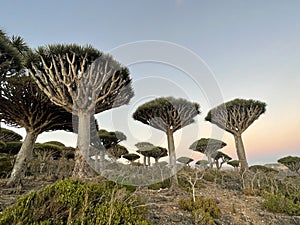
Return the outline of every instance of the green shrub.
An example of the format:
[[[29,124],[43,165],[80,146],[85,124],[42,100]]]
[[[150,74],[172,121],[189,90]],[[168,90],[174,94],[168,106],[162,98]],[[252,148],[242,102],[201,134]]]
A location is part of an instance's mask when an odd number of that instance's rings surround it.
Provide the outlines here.
[[[300,201],[294,201],[279,193],[280,194],[268,194],[267,199],[263,204],[264,207],[268,210],[272,212],[279,213],[285,213],[292,216],[300,216]]]
[[[202,197],[197,197],[194,203],[192,199],[181,199],[179,202],[179,208],[188,211],[192,212],[193,215],[195,220],[195,224],[202,225],[215,225],[214,220],[215,218],[219,218],[221,214],[221,212],[217,205],[215,200],[213,199],[206,199]]]
[[[85,224],[95,224],[104,225],[108,224],[117,225],[121,224],[134,225],[146,225],[151,224],[144,219],[147,212],[145,207],[141,206],[142,200],[124,188],[118,188],[114,183],[106,181],[100,183],[87,183],[77,180],[61,180],[39,191],[32,192],[22,197],[11,207],[3,211],[0,215],[0,225],[17,224],[35,225],[36,224],[72,224],[76,225]]]
[[[19,151],[22,145],[22,142],[18,142],[19,141],[15,142],[6,142],[6,146],[3,150],[2,152],[5,153],[12,155],[16,155]]]

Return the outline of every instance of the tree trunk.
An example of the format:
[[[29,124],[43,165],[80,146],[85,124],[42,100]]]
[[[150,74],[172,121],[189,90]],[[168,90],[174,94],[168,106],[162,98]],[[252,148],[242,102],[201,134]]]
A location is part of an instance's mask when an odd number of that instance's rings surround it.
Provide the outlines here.
[[[151,157],[147,156],[147,160],[148,166],[151,166],[150,158]]]
[[[146,168],[147,163],[146,162],[146,156],[143,156],[143,164]]]
[[[240,162],[241,172],[243,172],[249,169],[248,166],[248,165],[247,161],[244,147],[241,135],[234,135],[235,142],[237,154]]]
[[[77,143],[77,147],[75,151],[75,164],[72,176],[74,177],[83,178],[89,177],[89,176],[93,175],[91,167],[88,165],[87,160],[89,160],[90,135],[90,114],[87,112],[79,112],[78,115],[78,132]]]
[[[159,160],[159,158],[155,158],[155,163],[158,164]]]
[[[171,167],[171,188],[177,187],[178,185],[178,181],[176,172],[176,156],[174,142],[173,132],[169,129],[167,132],[168,147],[169,153],[169,163]]]
[[[249,171],[248,163],[246,157],[245,151],[241,135],[234,135],[235,142],[237,154],[240,162],[240,172],[242,176],[244,189],[247,189],[251,187],[251,179]]]
[[[208,158],[209,165],[212,170],[213,166],[213,165],[211,153],[208,153],[207,156],[207,160]]]
[[[24,178],[25,174],[28,164],[32,158],[32,154],[33,150],[38,134],[35,133],[31,131],[27,131],[26,136],[22,145],[19,152],[18,152],[11,175],[7,183],[8,186],[15,186],[20,185],[23,178]]]

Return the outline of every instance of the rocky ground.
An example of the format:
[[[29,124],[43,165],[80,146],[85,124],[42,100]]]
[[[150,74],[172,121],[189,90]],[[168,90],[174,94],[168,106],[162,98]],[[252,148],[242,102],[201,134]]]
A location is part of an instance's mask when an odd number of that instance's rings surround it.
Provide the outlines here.
[[[215,220],[215,224],[222,225],[274,225],[300,225],[300,217],[293,217],[285,215],[271,213],[264,210],[262,206],[263,198],[258,196],[252,196],[244,195],[240,190],[232,190],[223,188],[218,184],[206,181],[204,187],[196,191],[196,195],[203,196],[207,198],[214,198],[217,202],[222,214],[221,218]],[[145,200],[145,203],[149,209],[148,219],[159,225],[190,225],[195,224],[192,214],[183,210],[179,209],[178,204],[179,199],[192,197],[189,191],[179,190],[175,192],[171,192],[167,189],[157,190],[150,190],[146,188],[137,189],[137,193],[141,195]],[[55,180],[48,177],[40,177],[38,178],[28,178],[24,181],[24,185],[22,189],[9,188],[5,187],[5,179],[0,179],[0,211],[14,203],[20,196],[30,191],[40,189],[54,182]]]

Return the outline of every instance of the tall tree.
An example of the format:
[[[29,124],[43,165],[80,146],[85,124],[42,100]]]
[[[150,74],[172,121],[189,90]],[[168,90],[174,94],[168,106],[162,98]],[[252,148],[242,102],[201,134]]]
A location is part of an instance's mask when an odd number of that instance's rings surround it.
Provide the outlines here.
[[[152,127],[160,130],[166,133],[168,142],[169,160],[172,170],[172,183],[173,187],[177,186],[178,182],[176,174],[176,157],[173,134],[178,130],[194,122],[194,117],[200,114],[199,107],[198,103],[191,103],[184,99],[176,99],[172,97],[161,97],[148,102],[138,107],[133,116],[134,119],[139,121]]]
[[[206,155],[211,169],[212,167],[213,169],[213,162],[212,157],[217,151],[218,150],[226,146],[227,144],[222,141],[216,139],[210,138],[202,138],[191,144],[191,145],[189,148],[195,151],[201,152],[202,153]]]
[[[242,134],[254,121],[258,119],[261,114],[265,113],[266,109],[266,104],[262,102],[253,100],[238,99],[234,99],[234,100],[227,102],[216,107],[210,110],[206,116],[205,120],[210,122],[230,133],[234,136],[237,154],[240,162],[241,169],[241,173],[243,173],[249,169],[245,151],[242,139]]]
[[[41,132],[57,130],[60,129],[70,131],[72,130],[72,114],[52,103],[45,94],[41,92],[33,80],[27,76],[16,76],[9,78],[2,84],[2,94],[0,97],[0,114],[2,118],[7,124],[18,127],[24,127],[26,131],[26,135],[20,150],[17,155],[17,157],[9,180],[7,185],[18,185],[23,177],[28,163],[32,156],[32,152],[36,139]]]
[[[133,93],[128,69],[122,66],[110,56],[103,54],[90,46],[83,47],[74,44],[70,45],[50,45],[46,47],[41,47],[32,55],[31,60],[27,63],[29,72],[35,80],[41,90],[48,96],[51,101],[78,116],[78,136],[77,143],[78,149],[75,155],[75,164],[73,176],[84,177],[89,175],[87,170],[88,166],[85,160],[89,157],[90,139],[91,141],[90,128],[90,121],[91,115],[99,113],[109,109],[121,106],[128,103],[133,96]]]

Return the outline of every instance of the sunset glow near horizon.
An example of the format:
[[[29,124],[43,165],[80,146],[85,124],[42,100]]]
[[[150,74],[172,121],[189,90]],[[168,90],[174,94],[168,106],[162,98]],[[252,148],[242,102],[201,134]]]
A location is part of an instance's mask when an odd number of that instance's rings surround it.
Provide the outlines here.
[[[299,11],[300,1],[258,1],[244,2],[231,0],[223,2],[213,0],[193,2],[188,0],[148,1],[111,2],[105,1],[94,1],[89,4],[83,1],[70,2],[54,0],[38,5],[33,1],[18,1],[18,7],[6,0],[2,4],[1,23],[0,27],[10,35],[21,35],[32,49],[42,45],[57,43],[68,43],[89,44],[106,53],[123,44],[146,40],[154,40],[170,42],[188,49],[200,57],[212,72],[225,102],[238,98],[259,100],[267,104],[266,112],[244,132],[243,139],[249,164],[260,164],[276,162],[278,158],[290,155],[300,156],[300,103],[300,16]],[[164,133],[132,119],[132,114],[139,105],[160,96],[168,96],[181,97],[200,104],[201,113],[197,118],[195,123],[184,128],[176,133],[175,138],[177,149],[177,156],[187,156],[196,159],[205,158],[202,154],[193,152],[188,149],[192,142],[203,137],[221,138],[228,145],[221,150],[237,160],[233,136],[204,120],[209,110],[216,105],[211,105],[202,89],[207,84],[203,83],[198,86],[183,72],[174,67],[162,64],[145,62],[129,66],[135,94],[129,105],[120,107],[97,115],[100,128],[111,131],[118,130],[127,134],[127,140],[121,143],[131,151],[136,151],[134,144],[139,141],[148,141],[156,145],[167,146],[166,137]],[[71,146],[76,145],[76,135],[61,131],[40,134],[37,142],[57,140]],[[9,128],[25,136],[24,129]],[[217,137],[211,135],[213,129],[217,132]]]

